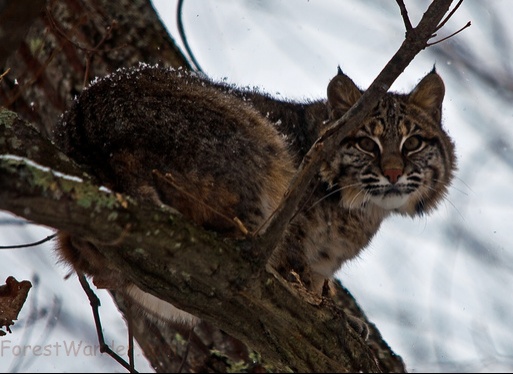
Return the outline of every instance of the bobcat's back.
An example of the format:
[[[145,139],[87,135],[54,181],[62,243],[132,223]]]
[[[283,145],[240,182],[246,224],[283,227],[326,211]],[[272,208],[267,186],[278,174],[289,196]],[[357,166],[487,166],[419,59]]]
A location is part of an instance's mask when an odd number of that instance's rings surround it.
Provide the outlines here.
[[[184,71],[144,66],[137,69],[124,69],[102,79],[83,92],[56,129],[56,140],[69,156],[88,167],[101,183],[116,191],[126,193],[142,201],[167,204],[198,224],[230,236],[240,235],[241,226],[236,223],[235,217],[250,231],[260,228],[280,202],[302,157],[325,128],[328,119],[337,120],[360,98],[363,92],[341,71],[328,84],[328,100],[308,103],[282,102],[256,92],[248,92],[213,82]],[[386,217],[394,213],[413,216],[431,212],[442,200],[452,179],[455,168],[454,144],[441,125],[442,104],[445,91],[442,79],[433,71],[421,80],[410,94],[387,93],[357,129],[341,142],[336,153],[325,159],[312,184],[313,192],[304,198],[269,262],[285,277],[295,272],[310,290],[320,293],[325,280],[331,278],[344,262],[358,255],[368,244]],[[144,292],[134,288],[120,273],[102,268],[103,259],[92,243],[95,238],[75,238],[61,232],[59,247],[62,257],[78,269],[91,275],[99,282],[121,289],[143,307],[165,319],[188,318],[185,312],[177,318],[176,308],[154,298],[149,302]]]
[[[173,207],[198,224],[220,231],[237,231],[232,219],[236,217],[250,230],[257,228],[275,209],[288,185],[294,169],[286,144],[275,128],[252,107],[229,95],[189,72],[143,66],[138,69],[122,70],[110,75],[86,89],[56,129],[57,140],[67,154],[90,168],[91,173],[114,190],[132,195],[137,198],[158,200]]]

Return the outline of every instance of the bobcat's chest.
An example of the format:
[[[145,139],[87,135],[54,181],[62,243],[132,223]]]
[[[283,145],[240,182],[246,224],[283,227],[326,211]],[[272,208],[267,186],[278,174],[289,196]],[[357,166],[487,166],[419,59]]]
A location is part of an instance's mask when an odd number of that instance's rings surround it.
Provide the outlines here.
[[[327,208],[321,206],[314,208],[300,219],[302,228],[303,237],[301,241],[307,261],[314,273],[321,275],[325,278],[330,278],[340,267],[344,262],[357,256],[368,244],[379,228],[385,215],[363,210],[347,210],[338,205]]]

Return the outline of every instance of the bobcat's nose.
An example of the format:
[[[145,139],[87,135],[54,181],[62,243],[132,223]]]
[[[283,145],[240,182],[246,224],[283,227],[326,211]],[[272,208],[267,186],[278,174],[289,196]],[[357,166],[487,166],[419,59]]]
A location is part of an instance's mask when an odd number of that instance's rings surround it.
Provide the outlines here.
[[[387,169],[383,171],[384,176],[388,179],[390,183],[395,184],[400,177],[402,176],[403,172],[403,170],[394,168],[395,169]]]

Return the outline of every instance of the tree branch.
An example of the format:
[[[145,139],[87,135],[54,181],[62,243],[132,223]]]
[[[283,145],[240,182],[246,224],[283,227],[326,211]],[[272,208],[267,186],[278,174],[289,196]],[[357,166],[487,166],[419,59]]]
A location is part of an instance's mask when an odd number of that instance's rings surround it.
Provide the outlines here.
[[[409,32],[413,27],[409,18],[407,10],[403,0],[396,0],[397,3],[400,9],[401,15],[403,19],[403,21],[405,25],[406,32]]]
[[[270,273],[257,271],[258,264],[251,256],[248,242],[232,242],[220,239],[214,234],[197,227],[163,209],[138,204],[129,197],[107,191],[89,181],[80,170],[34,129],[3,109],[0,113],[0,209],[8,210],[29,220],[72,233],[79,237],[90,238],[104,255],[142,289],[221,328],[244,342],[260,353],[276,370],[313,371],[326,372],[350,370],[355,371],[378,372],[382,364],[369,346],[347,323],[345,315],[331,300],[317,299]],[[50,169],[27,158],[29,154],[33,160],[54,159],[62,170]],[[35,147],[25,152],[29,139]],[[393,353],[388,351],[386,357],[394,357]],[[46,154],[39,154],[40,145]],[[115,241],[117,246],[108,245]]]
[[[463,0],[459,0],[457,4],[456,5],[446,17],[443,21],[441,21],[436,29],[436,31],[437,31],[444,27],[445,25],[450,19],[461,5],[463,2]]]
[[[104,255],[142,289],[221,328],[259,352],[273,371],[405,371],[401,359],[394,354],[371,325],[372,335],[367,343],[347,324],[344,310],[352,304],[351,314],[366,319],[350,296],[339,288],[337,296],[342,302],[315,298],[263,269],[266,261],[294,212],[299,201],[317,170],[322,159],[332,153],[340,140],[355,128],[371,107],[377,102],[417,53],[424,49],[437,26],[451,4],[450,0],[434,0],[418,26],[408,31],[404,43],[359,101],[344,117],[334,122],[307,155],[270,227],[263,236],[238,242],[224,240],[183,220],[180,216],[158,207],[142,206],[128,197],[103,189],[79,167],[57,150],[50,141],[11,112],[0,110],[0,207],[33,221],[68,232],[79,237],[90,238]],[[30,95],[14,101],[8,88],[2,93],[10,105],[14,103],[43,128],[50,129],[62,103],[69,99],[70,90],[60,96],[43,84],[45,79],[38,79],[45,95],[35,97],[36,108],[51,108],[46,112],[29,109],[24,103],[33,100]],[[142,53],[138,48],[107,55],[96,68],[93,75],[100,75],[129,63],[125,56],[140,60],[169,60],[154,52]],[[71,51],[67,42],[61,46],[44,49],[53,52],[55,48],[65,48],[73,78],[68,86],[73,87],[82,80],[77,73],[83,73],[84,65],[77,62],[77,51]],[[124,25],[109,42],[114,46],[125,44],[131,29]],[[94,3],[101,9],[110,7],[112,3],[100,1]],[[149,40],[162,40],[162,34],[151,34]],[[45,70],[59,70],[59,64],[53,66],[50,61]],[[149,42],[144,44],[148,50],[158,50]],[[87,12],[92,24],[96,15]],[[143,30],[143,21],[135,30]],[[92,39],[87,45],[94,46]],[[86,6],[79,1],[77,6]]]
[[[424,49],[437,28],[439,23],[450,7],[452,0],[435,0],[431,4],[416,28],[411,29],[406,35],[406,39],[388,63],[354,106],[341,118],[335,121],[325,133],[319,138],[305,157],[292,181],[287,193],[277,210],[267,230],[257,241],[257,255],[263,262],[267,261],[295,212],[311,181],[319,169],[323,160],[334,154],[343,138],[356,129],[367,114],[376,104],[387,91],[394,81],[404,70],[418,53]]]

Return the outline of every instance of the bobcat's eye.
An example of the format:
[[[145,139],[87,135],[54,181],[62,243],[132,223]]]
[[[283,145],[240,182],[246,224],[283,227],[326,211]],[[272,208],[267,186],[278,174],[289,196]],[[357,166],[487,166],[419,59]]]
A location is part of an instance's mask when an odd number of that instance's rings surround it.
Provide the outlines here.
[[[378,146],[375,141],[368,137],[362,137],[357,140],[357,147],[361,149],[364,152],[376,154],[378,150]]]
[[[418,150],[422,147],[423,143],[423,141],[421,137],[417,135],[414,135],[405,140],[403,144],[403,150],[407,152],[413,152]]]

